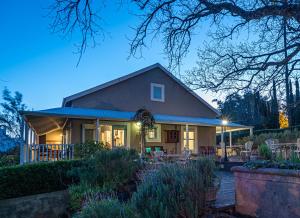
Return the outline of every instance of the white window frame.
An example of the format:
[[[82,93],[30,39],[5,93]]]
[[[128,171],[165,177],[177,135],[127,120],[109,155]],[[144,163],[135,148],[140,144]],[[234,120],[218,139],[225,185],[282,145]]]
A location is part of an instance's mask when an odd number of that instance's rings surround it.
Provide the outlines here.
[[[193,155],[194,154],[198,153],[198,135],[197,130],[199,129],[195,126],[188,126],[188,132],[194,132],[194,140],[193,138],[194,143],[194,147],[192,151]],[[182,140],[181,138],[182,147],[182,151],[183,151],[186,144],[186,135],[184,134],[186,130],[186,126],[182,126],[181,129],[182,133],[181,134]]]
[[[151,83],[151,87],[150,91],[151,99],[152,101],[165,102],[165,86],[163,84]],[[162,93],[161,94],[161,99],[157,98],[154,97],[154,90],[155,86],[157,88],[161,88]]]
[[[161,142],[161,125],[159,124],[154,124],[154,128],[156,129],[157,133],[157,137],[155,138],[149,138],[148,133],[146,136],[146,142]]]

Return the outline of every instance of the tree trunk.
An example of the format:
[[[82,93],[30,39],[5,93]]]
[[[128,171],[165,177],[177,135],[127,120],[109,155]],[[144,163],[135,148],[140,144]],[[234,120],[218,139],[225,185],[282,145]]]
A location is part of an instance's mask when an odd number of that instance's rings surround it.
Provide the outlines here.
[[[290,98],[289,87],[289,74],[288,65],[286,62],[285,69],[285,80],[286,98],[286,106],[288,118],[288,121],[289,127],[292,126],[292,118],[291,107],[289,99]],[[284,27],[283,36],[284,41],[285,55],[285,59],[288,56],[286,48],[287,46],[287,32],[286,30],[287,22],[286,18],[283,18],[283,29]]]

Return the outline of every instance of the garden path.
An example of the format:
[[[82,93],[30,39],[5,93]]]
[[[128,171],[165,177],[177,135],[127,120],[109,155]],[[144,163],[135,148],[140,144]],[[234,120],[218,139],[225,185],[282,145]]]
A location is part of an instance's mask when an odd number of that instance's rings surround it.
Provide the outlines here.
[[[219,171],[218,174],[219,177],[220,175],[221,181],[220,188],[217,194],[217,198],[215,203],[214,208],[219,209],[225,208],[229,208],[234,207],[235,203],[235,186],[234,177],[233,173],[224,171]]]

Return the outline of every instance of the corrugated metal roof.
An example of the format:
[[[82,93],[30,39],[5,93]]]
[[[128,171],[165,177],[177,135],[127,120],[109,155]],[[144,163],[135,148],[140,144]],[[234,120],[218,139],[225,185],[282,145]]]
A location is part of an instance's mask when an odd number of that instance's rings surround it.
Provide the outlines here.
[[[61,107],[59,108],[55,108],[43,110],[35,111],[24,111],[20,113],[26,116],[50,116],[74,118],[97,118],[107,120],[114,120],[125,121],[132,120],[136,112],[122,111],[109,110],[95,109],[81,108],[65,107]],[[211,126],[222,126],[222,120],[218,119],[203,118],[182,116],[168,115],[158,114],[154,114],[155,121],[158,123],[171,123],[196,125]],[[246,126],[231,122],[229,122],[226,126],[230,127],[239,128],[248,128]]]

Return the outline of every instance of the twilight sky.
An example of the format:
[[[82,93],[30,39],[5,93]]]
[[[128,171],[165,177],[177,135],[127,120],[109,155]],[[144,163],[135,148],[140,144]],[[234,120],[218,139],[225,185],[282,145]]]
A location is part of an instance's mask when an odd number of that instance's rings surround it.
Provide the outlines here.
[[[142,59],[132,58],[128,59],[129,49],[129,39],[134,32],[130,27],[134,27],[138,23],[138,19],[128,11],[134,12],[134,7],[126,5],[118,8],[111,2],[101,11],[105,22],[103,27],[107,33],[105,39],[95,48],[88,48],[77,68],[76,65],[78,56],[74,52],[76,51],[74,44],[80,39],[75,35],[66,39],[59,35],[51,33],[49,26],[51,19],[46,16],[48,12],[47,8],[53,0],[10,0],[2,2],[0,9],[0,90],[2,91],[4,87],[8,87],[12,91],[19,91],[23,94],[26,105],[31,109],[43,109],[61,106],[62,99],[67,96],[127,74],[139,69],[158,62],[167,67],[167,61],[165,57],[162,53],[162,45],[156,40],[149,48],[144,50]],[[197,59],[195,47],[199,46],[205,39],[204,34],[199,34],[196,38],[197,43],[193,43],[192,51],[185,60],[181,70],[183,71],[192,67]],[[198,92],[200,95],[210,103],[215,96]]]

